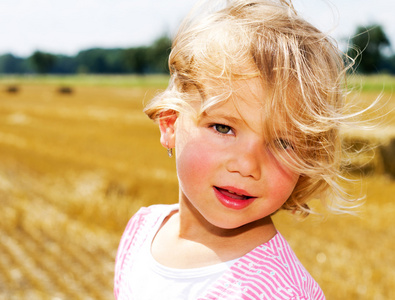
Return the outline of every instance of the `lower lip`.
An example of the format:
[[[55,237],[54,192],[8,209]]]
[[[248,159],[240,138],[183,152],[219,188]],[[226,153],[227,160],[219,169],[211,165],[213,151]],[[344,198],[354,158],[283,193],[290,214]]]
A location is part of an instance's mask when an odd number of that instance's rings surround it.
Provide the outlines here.
[[[220,203],[226,207],[231,209],[240,210],[245,208],[251,204],[257,198],[251,198],[244,200],[235,199],[223,194],[218,190],[215,188],[213,188],[216,196]]]

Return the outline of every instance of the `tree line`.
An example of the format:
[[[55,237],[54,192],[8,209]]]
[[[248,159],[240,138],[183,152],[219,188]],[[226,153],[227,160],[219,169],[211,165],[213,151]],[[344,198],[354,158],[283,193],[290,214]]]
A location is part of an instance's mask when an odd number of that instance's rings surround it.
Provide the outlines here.
[[[395,74],[395,55],[392,50],[390,41],[381,25],[374,24],[376,25],[364,26],[358,26],[355,33],[351,39],[349,48],[347,52],[347,56],[352,59],[355,59],[355,65],[354,69],[358,72],[368,74],[383,72],[393,74]]]
[[[34,73],[43,74],[73,74],[77,73],[112,74],[123,74],[130,73],[139,74],[162,73],[167,73],[168,69],[167,62],[171,47],[171,39],[166,36],[162,36],[154,41],[150,46],[141,46],[123,49],[122,48],[110,49],[95,48],[81,51],[76,56],[57,55],[40,51],[36,51],[29,57],[25,58],[17,57],[12,54],[7,54],[0,56],[0,73],[7,74],[30,74]]]
[[[119,48],[115,49],[107,49],[97,48],[80,51],[76,56],[57,55],[38,51],[34,52],[30,57],[24,58],[17,57],[11,54],[7,54],[0,56],[0,74],[30,74],[34,73],[45,74],[68,74],[83,73],[106,74],[137,74],[168,73],[167,61],[171,46],[171,39],[165,35],[157,39],[150,45],[123,49]],[[354,70],[359,73],[364,73],[369,74],[383,72],[395,74],[395,55],[392,50],[390,42],[381,25],[371,25],[369,26],[358,26],[353,36],[350,41],[349,49],[345,51],[345,60],[355,59],[355,65]]]

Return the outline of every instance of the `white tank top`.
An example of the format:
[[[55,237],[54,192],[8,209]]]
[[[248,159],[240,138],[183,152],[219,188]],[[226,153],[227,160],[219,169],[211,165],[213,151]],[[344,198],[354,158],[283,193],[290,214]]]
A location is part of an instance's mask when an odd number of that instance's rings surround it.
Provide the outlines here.
[[[133,300],[140,300],[159,299],[164,300],[179,300],[196,299],[204,293],[210,285],[212,285],[225,271],[229,269],[236,260],[199,268],[187,269],[176,269],[167,267],[160,264],[154,259],[151,253],[151,246],[153,238],[161,225],[158,221],[158,227],[152,231],[153,234],[147,238],[138,255],[133,266],[133,270],[131,278],[131,290],[133,293]],[[141,278],[150,278],[149,282],[142,282]]]

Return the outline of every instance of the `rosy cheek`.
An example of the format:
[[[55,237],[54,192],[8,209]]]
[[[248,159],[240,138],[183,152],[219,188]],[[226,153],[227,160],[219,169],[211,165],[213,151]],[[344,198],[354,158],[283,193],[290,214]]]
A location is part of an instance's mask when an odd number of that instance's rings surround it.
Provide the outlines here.
[[[296,179],[294,178],[299,178],[299,174],[296,173],[290,169],[291,168],[287,166],[285,162],[283,162],[278,159],[272,154],[269,152],[268,156],[270,160],[271,163],[280,175],[290,181],[292,181]]]
[[[276,194],[276,198],[280,200],[281,199],[282,199],[284,203],[289,197],[292,193],[298,181],[299,175],[294,174],[283,170],[278,170],[278,173],[271,176],[272,180],[271,181],[273,186],[272,186],[271,190]]]
[[[281,165],[278,169],[278,173],[279,175],[283,180],[286,184],[292,184],[293,182],[297,182],[300,175],[294,172],[290,169],[289,168],[284,166],[285,165]]]
[[[210,174],[212,170],[212,165],[213,157],[211,151],[204,145],[204,141],[198,141],[192,142],[186,144],[178,154],[177,161],[177,166],[178,174],[181,180],[187,180],[191,183],[197,183],[204,180],[208,174]]]

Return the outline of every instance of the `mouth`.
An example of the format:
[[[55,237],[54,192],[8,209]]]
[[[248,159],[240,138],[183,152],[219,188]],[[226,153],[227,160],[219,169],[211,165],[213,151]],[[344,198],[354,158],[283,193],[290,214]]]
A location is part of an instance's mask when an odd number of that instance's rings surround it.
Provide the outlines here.
[[[247,200],[256,197],[251,196],[245,192],[237,192],[234,190],[223,188],[218,187],[214,187],[217,191],[226,196],[232,198],[236,200]]]
[[[235,209],[241,209],[246,207],[252,203],[257,197],[255,197],[249,194],[245,191],[241,190],[231,187],[220,187],[214,186],[214,191],[217,197],[221,204],[228,208]]]

